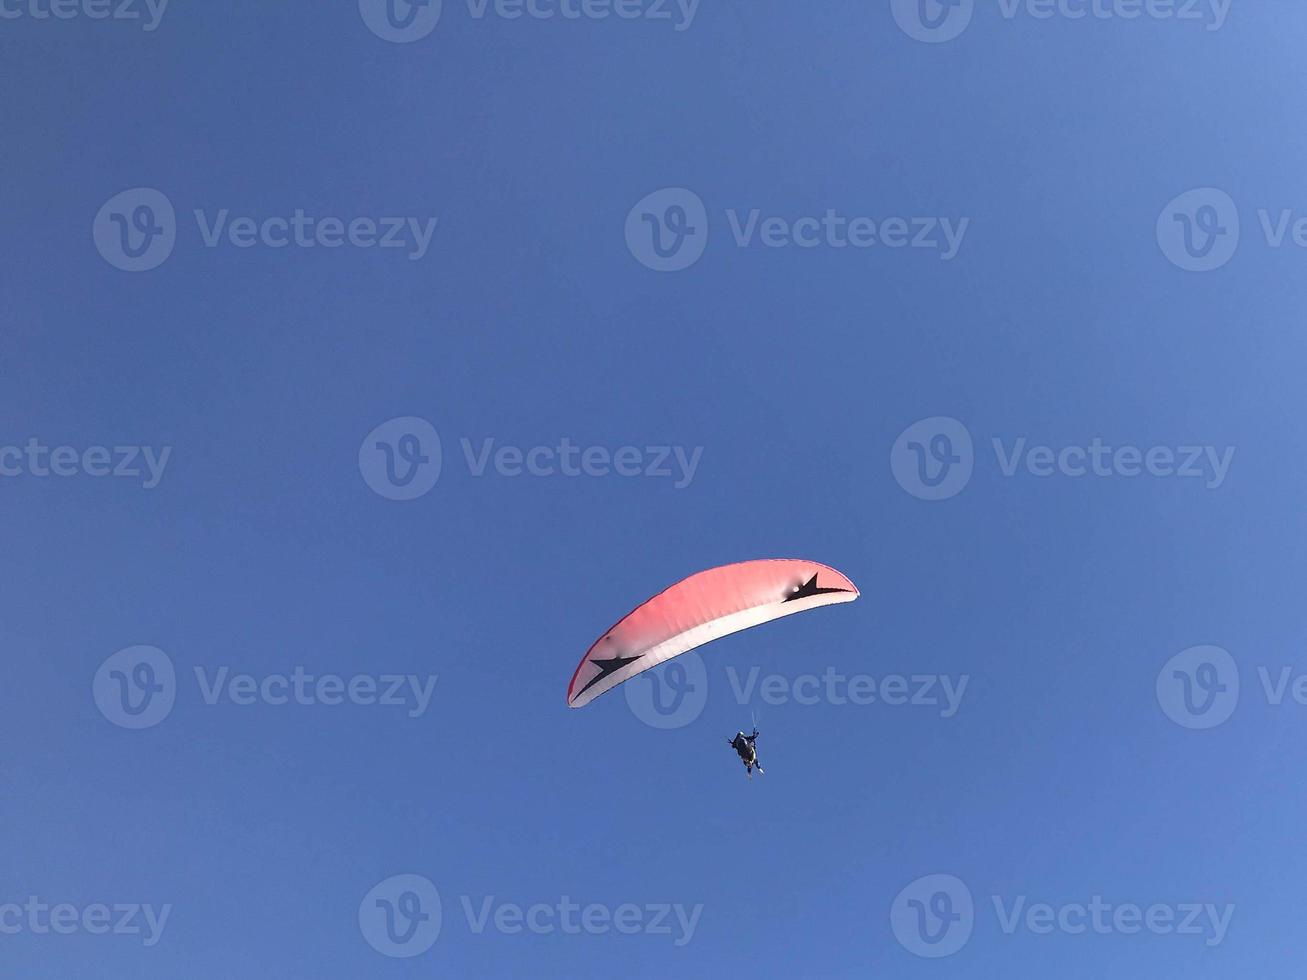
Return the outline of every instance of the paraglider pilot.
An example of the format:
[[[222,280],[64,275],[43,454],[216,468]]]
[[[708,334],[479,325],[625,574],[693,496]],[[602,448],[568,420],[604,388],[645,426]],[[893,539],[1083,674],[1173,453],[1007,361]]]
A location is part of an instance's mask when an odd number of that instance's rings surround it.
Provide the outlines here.
[[[764,771],[757,758],[755,743],[759,733],[756,727],[751,735],[746,735],[741,731],[737,732],[736,736],[730,740],[730,744],[740,757],[751,780],[754,767],[762,775]]]

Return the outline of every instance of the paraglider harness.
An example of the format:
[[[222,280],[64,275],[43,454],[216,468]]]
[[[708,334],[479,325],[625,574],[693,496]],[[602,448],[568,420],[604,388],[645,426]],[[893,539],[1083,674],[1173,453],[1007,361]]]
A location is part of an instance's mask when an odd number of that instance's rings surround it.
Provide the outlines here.
[[[737,752],[746,768],[751,779],[753,769],[757,768],[759,773],[764,772],[758,761],[755,743],[759,733],[758,729],[754,727],[752,735],[746,735],[742,732],[738,732],[734,738],[728,740],[732,748]]]

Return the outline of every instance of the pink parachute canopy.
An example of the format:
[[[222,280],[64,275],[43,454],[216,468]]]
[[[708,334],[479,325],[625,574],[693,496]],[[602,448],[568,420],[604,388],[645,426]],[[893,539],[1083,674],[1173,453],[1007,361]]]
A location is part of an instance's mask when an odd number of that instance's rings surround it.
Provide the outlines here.
[[[851,581],[837,570],[812,561],[793,559],[761,559],[720,566],[688,576],[637,607],[596,641],[581,660],[568,686],[567,705],[578,709],[629,678],[710,641],[768,621],[821,606],[852,601],[860,594]]]

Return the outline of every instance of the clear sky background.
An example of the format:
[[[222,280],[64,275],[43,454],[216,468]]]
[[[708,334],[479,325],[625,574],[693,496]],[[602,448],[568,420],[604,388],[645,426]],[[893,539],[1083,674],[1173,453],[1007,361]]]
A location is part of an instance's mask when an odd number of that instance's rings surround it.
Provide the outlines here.
[[[1256,668],[1305,670],[1303,380],[1307,251],[1267,244],[1256,211],[1307,213],[1302,4],[1236,1],[1218,31],[1206,20],[1037,17],[985,1],[957,39],[927,44],[900,27],[887,4],[704,3],[691,22],[478,16],[451,0],[429,37],[391,44],[369,29],[355,2],[173,3],[152,32],[133,21],[34,18],[26,0],[2,0],[0,26],[0,445],[173,447],[157,487],[129,477],[41,476],[25,463],[1,479],[0,903],[172,905],[156,946],[132,935],[0,934],[0,972],[16,978],[445,977],[1288,977],[1301,969],[1305,706],[1269,703]],[[744,558],[794,556],[831,563],[859,584],[863,598],[728,638],[703,650],[709,697],[694,722],[664,731],[643,722],[619,690],[569,712],[564,688],[588,644],[633,605],[691,571]],[[205,246],[194,213],[439,218],[429,252],[415,261],[402,249]],[[193,672],[438,675],[430,707],[206,703]],[[960,250],[736,246],[729,210],[790,219],[825,215],[970,219]],[[580,447],[703,447],[694,478],[472,474],[459,443],[556,447],[564,437]],[[1004,474],[991,445],[1236,448],[1226,479]],[[461,904],[703,904],[690,941],[659,935],[474,932]],[[1235,906],[1224,936],[1004,931],[993,903],[1089,903]],[[740,702],[728,678],[756,668],[792,682],[807,673],[968,677],[956,715],[923,705]],[[971,481],[949,500],[923,501],[895,480],[890,451],[908,425],[939,415],[959,420],[975,442]],[[373,428],[403,415],[429,420],[444,446],[439,482],[417,500],[390,500],[363,477],[358,449]],[[894,898],[920,876],[940,873],[964,883],[976,903],[972,936],[946,960],[917,957],[891,928]],[[389,959],[370,944],[358,911],[373,886],[401,873],[427,877],[444,903],[440,938],[418,957]],[[163,650],[177,672],[172,713],[143,731],[115,725],[92,697],[97,671],[114,652],[143,643]],[[151,272],[121,271],[97,247],[92,224],[111,197],[142,186],[165,194],[177,212],[175,249]],[[1169,718],[1155,686],[1168,659],[1199,643],[1228,649],[1243,683],[1228,721],[1200,731]],[[688,188],[706,207],[707,247],[689,269],[653,272],[623,235],[630,209],[659,188]],[[1185,272],[1161,249],[1155,227],[1173,198],[1216,187],[1236,204],[1243,238],[1221,269]],[[748,782],[724,740],[755,713],[766,775]]]

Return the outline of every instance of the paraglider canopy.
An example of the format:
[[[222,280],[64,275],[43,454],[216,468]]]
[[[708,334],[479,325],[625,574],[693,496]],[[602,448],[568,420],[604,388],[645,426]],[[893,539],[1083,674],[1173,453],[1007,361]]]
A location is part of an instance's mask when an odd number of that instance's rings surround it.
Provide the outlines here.
[[[825,605],[853,601],[860,594],[848,577],[828,566],[801,559],[762,559],[721,566],[691,575],[643,603],[608,630],[588,650],[573,675],[567,691],[567,705],[577,709],[630,678],[707,642],[769,621]]]

